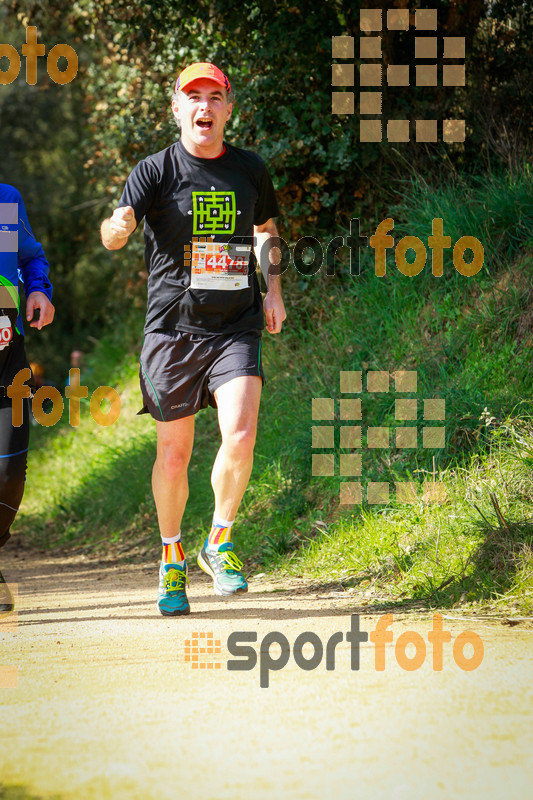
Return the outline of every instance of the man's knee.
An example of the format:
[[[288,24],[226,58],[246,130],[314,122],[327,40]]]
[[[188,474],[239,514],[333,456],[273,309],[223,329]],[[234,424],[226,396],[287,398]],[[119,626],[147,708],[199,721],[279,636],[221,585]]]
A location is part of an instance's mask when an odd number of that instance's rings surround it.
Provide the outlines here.
[[[184,448],[178,443],[174,442],[164,443],[158,443],[157,456],[157,464],[159,469],[167,480],[178,479],[186,474],[190,459],[190,452],[188,448]]]
[[[230,449],[233,458],[244,461],[248,460],[253,453],[256,437],[256,429],[255,425],[241,427],[228,433],[223,437],[224,445]]]

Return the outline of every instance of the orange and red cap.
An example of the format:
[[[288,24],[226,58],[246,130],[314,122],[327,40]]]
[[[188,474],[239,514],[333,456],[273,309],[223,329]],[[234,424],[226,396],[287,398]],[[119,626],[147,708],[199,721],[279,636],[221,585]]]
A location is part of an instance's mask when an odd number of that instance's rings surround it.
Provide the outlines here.
[[[209,79],[222,86],[230,93],[231,89],[230,83],[227,77],[216,65],[206,62],[198,62],[190,65],[183,70],[179,75],[176,81],[175,88],[175,93],[179,90],[183,91],[189,84],[198,79]]]

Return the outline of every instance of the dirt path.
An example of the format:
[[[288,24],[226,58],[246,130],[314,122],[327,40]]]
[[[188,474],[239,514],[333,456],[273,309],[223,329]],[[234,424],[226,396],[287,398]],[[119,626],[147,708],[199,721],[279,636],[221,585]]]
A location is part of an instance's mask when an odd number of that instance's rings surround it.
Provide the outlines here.
[[[0,683],[18,685],[0,689],[0,784],[21,785],[34,795],[87,800],[175,800],[179,798],[326,798],[526,798],[533,782],[532,682],[533,629],[480,620],[443,619],[453,641],[443,646],[443,671],[434,671],[427,633],[433,623],[432,614],[394,613],[393,642],[385,646],[385,671],[375,671],[376,646],[370,641],[360,644],[360,670],[351,670],[350,615],[360,613],[360,630],[373,632],[381,615],[356,606],[351,596],[308,593],[295,583],[287,589],[253,579],[249,594],[234,601],[218,601],[203,573],[193,571],[189,595],[193,613],[187,618],[162,618],[154,607],[156,568],[139,565],[117,566],[32,554],[15,558],[11,549],[1,566],[8,579],[19,583],[18,618],[0,624]],[[454,662],[452,643],[466,629],[473,629],[482,639],[485,655],[479,668],[467,673]],[[427,642],[426,660],[416,672],[403,669],[396,661],[396,641],[406,630],[416,631]],[[228,636],[238,631],[258,635],[251,644],[259,661],[253,670],[228,671]],[[305,671],[294,661],[294,641],[305,631],[316,633],[324,644],[324,657],[316,669]],[[291,651],[285,668],[267,671],[268,649],[262,639],[273,630],[285,635]],[[220,653],[198,656],[214,666],[194,669],[185,651],[186,640],[204,645],[207,632],[220,642]],[[336,631],[344,634],[335,651],[335,670],[326,670],[326,643]],[[311,658],[316,641],[300,650],[298,658]],[[282,655],[279,645],[269,646],[273,662]],[[269,688],[260,687],[261,667]],[[465,657],[475,652],[468,644]]]

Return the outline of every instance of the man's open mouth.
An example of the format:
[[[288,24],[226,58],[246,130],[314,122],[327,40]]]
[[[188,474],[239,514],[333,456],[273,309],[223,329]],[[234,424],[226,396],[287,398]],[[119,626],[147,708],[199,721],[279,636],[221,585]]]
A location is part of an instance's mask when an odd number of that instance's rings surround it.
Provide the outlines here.
[[[213,124],[213,120],[206,118],[201,118],[197,120],[196,119],[196,124],[203,129],[207,130],[211,128]]]

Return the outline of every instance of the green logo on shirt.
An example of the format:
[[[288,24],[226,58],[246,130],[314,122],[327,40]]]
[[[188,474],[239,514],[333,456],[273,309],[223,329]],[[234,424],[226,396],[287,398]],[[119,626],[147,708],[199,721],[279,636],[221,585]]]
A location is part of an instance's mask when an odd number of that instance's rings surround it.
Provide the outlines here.
[[[193,203],[194,223],[193,235],[212,234],[231,234],[235,232],[236,214],[236,207],[235,192],[208,191],[206,192],[192,192]]]

